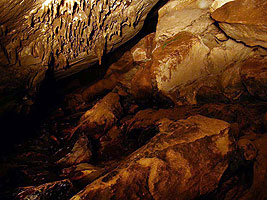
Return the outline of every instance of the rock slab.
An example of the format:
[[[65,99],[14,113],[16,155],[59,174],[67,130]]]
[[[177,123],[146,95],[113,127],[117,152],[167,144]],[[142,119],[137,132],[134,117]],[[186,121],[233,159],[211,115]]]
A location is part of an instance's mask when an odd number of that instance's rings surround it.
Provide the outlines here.
[[[154,199],[158,200],[175,199],[192,199],[198,196],[210,192],[216,188],[221,177],[228,165],[228,157],[233,149],[233,143],[228,133],[230,125],[226,122],[197,115],[190,117],[186,120],[172,121],[168,119],[162,119],[159,126],[161,132],[151,139],[150,142],[129,156],[127,160],[111,172],[90,184],[78,194],[74,196],[71,200],[89,199]]]

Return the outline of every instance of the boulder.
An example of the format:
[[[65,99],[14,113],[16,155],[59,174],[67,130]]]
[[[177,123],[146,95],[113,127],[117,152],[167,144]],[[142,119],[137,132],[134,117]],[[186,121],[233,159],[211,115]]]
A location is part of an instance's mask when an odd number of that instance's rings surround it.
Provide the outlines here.
[[[154,43],[155,34],[154,32],[149,34],[140,40],[130,51],[133,57],[134,62],[139,63],[147,62],[147,61],[151,60],[151,57],[152,51],[155,47],[155,41]]]
[[[253,1],[247,0],[236,0],[228,3],[219,8],[212,13],[212,18],[219,22],[220,28],[228,35],[238,41],[244,42],[246,44],[250,46],[254,46],[258,45],[267,48],[267,2],[264,0],[257,0]]]
[[[129,156],[129,158],[111,172],[90,184],[70,200],[87,199],[153,199],[157,200],[162,199],[193,199],[201,195],[207,194],[216,188],[222,175],[228,166],[228,157],[233,150],[233,143],[228,133],[230,125],[224,121],[212,119],[197,115],[184,120],[174,121],[167,119],[162,119],[160,128],[161,132],[154,137],[144,146]]]
[[[265,101],[267,101],[267,57],[255,56],[250,58],[243,63],[241,67],[241,75],[242,81],[250,94],[261,99]]]
[[[74,145],[70,153],[67,154],[62,158],[56,162],[58,164],[64,166],[70,166],[78,164],[84,162],[89,162],[91,158],[92,154],[91,149],[90,151],[89,144],[90,146],[88,139],[85,135],[81,135],[83,136],[80,136],[76,143]]]
[[[131,94],[137,99],[143,99],[151,97],[154,91],[152,80],[152,77],[149,68],[143,67],[145,68],[140,68],[136,73],[131,81]]]
[[[204,78],[208,76],[207,65],[207,57],[209,52],[209,48],[203,44],[202,40],[188,32],[181,32],[172,38],[166,41],[153,52],[153,63],[151,67],[151,72],[154,76],[157,87],[160,92],[169,97],[175,102],[177,101],[176,99],[179,95],[179,89],[180,89],[196,81]]]
[[[105,170],[103,168],[97,167],[87,163],[82,163],[73,166],[69,168],[66,168],[62,170],[63,176],[69,177],[69,178],[72,182],[84,184],[88,184],[92,182],[94,180],[102,175]]]
[[[122,114],[122,108],[120,102],[120,98],[118,94],[114,93],[111,92],[98,102],[97,103],[94,107],[89,110],[81,117],[79,125],[75,128],[80,132],[84,132],[88,135],[93,136],[98,138],[103,135],[107,131],[114,126]]]

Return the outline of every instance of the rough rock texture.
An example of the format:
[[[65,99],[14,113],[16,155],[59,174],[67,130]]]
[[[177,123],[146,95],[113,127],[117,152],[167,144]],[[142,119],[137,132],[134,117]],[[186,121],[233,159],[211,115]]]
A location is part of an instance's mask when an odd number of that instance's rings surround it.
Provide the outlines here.
[[[153,53],[153,63],[151,67],[154,76],[156,81],[157,87],[159,91],[166,95],[170,94],[175,101],[176,96],[179,96],[179,88],[183,87],[189,84],[191,84],[198,79],[205,78],[208,74],[206,68],[207,62],[207,58],[209,50],[198,37],[193,36],[190,32],[180,32],[175,36],[167,41],[161,46],[156,49]]]
[[[66,168],[62,170],[63,176],[69,177],[72,182],[78,182],[84,184],[88,184],[92,182],[94,180],[102,175],[104,171],[104,169],[97,167],[87,163],[82,163],[73,166],[69,168]]]
[[[118,120],[122,113],[122,108],[120,104],[120,98],[118,94],[114,93],[110,93],[107,95],[101,100],[91,109],[86,112],[81,118],[80,123],[76,128],[79,132],[84,132],[88,135],[95,136],[93,137],[98,137],[102,135],[116,124],[117,120]]]
[[[18,62],[22,65],[28,65],[42,63],[42,65],[47,65],[51,56],[54,58],[54,67],[58,70],[77,64],[80,65],[85,62],[89,63],[98,59],[101,63],[101,58],[104,52],[108,52],[125,42],[135,35],[141,28],[146,16],[150,10],[158,1],[141,0],[143,1],[136,0],[124,1],[117,0],[107,1],[104,0],[90,1],[85,0],[77,2],[72,0],[62,2],[57,0],[21,1],[14,0],[12,1],[1,1],[1,9],[1,44],[5,51],[9,62],[13,64]],[[16,17],[11,14],[16,12]]]
[[[159,18],[155,38],[156,45],[153,51],[153,63],[150,72],[155,75],[151,81],[159,91],[163,91],[164,95],[170,97],[175,104],[197,104],[196,95],[201,88],[213,88],[213,93],[217,96],[225,96],[226,101],[234,101],[238,99],[243,92],[242,83],[238,82],[238,75],[235,79],[234,73],[238,71],[241,63],[254,53],[252,49],[227,37],[216,25],[214,20],[210,16],[210,8],[226,2],[210,1],[182,1],[174,0],[169,2],[159,10]],[[185,33],[193,36],[200,46],[194,49],[194,46],[182,38],[176,37]],[[232,77],[228,79],[221,73],[228,73],[230,68],[232,69]],[[154,68],[155,63],[159,63],[158,67]],[[168,51],[168,46],[172,47],[172,50]],[[176,62],[175,57],[180,61]],[[208,89],[205,93],[208,95]],[[230,81],[237,81],[231,83]],[[164,84],[165,89],[162,88]]]
[[[267,29],[267,2],[264,0],[257,0],[253,1],[245,0],[236,0],[226,4],[218,9],[212,13],[212,18],[219,22],[219,25],[227,35],[239,41],[241,41],[248,45],[252,46],[259,45],[263,47],[267,48],[267,33],[266,35]]]
[[[264,57],[256,56],[250,58],[242,64],[241,69],[241,74],[242,80],[247,89],[251,95],[255,96],[263,100],[267,101],[267,57]]]
[[[67,179],[64,180],[48,183],[38,186],[32,186],[21,188],[20,187],[20,191],[16,197],[17,199],[24,200],[41,200],[45,199],[49,200],[56,199],[61,199],[68,198],[69,195],[72,188],[73,187],[71,182]]]
[[[89,147],[90,146],[89,143],[88,139],[85,135],[81,135],[78,140],[74,145],[70,153],[66,154],[64,157],[57,161],[57,164],[65,166],[70,166],[84,162],[89,162],[91,158],[92,154],[92,153]]]
[[[211,12],[213,12],[217,9],[221,7],[225,4],[229,2],[233,1],[235,0],[214,0],[214,1],[211,6],[210,9]]]
[[[159,10],[159,17],[155,39],[157,43],[165,41],[167,39],[172,37],[178,33],[182,31],[187,31],[197,35],[201,35],[205,30],[206,32],[207,27],[213,23],[213,20],[209,18],[209,11],[206,7],[202,8],[198,3],[200,1],[193,0],[189,0],[183,1],[176,0],[168,2],[164,7]],[[204,1],[210,6],[211,1]]]
[[[101,63],[102,56],[115,49],[129,40],[137,34],[141,29],[148,13],[159,0],[83,0],[79,1],[71,0],[4,0],[0,2],[0,108],[0,112],[15,109],[22,110],[21,105],[28,109],[35,101],[35,95],[40,83],[44,82],[45,72],[49,69],[49,76],[53,76],[56,80],[64,78],[87,68],[92,64],[97,62]],[[23,102],[26,97],[28,102]],[[103,84],[111,84],[109,81]]]
[[[135,152],[122,164],[115,170],[90,184],[83,190],[72,198],[72,200],[85,199],[192,199],[202,194],[206,194],[216,188],[220,178],[228,165],[228,155],[233,151],[232,147],[233,143],[228,134],[229,128],[229,124],[219,120],[211,119],[201,116],[195,116],[187,119],[188,120],[173,121],[166,119],[162,121],[160,128],[161,132],[157,135],[146,145]]]

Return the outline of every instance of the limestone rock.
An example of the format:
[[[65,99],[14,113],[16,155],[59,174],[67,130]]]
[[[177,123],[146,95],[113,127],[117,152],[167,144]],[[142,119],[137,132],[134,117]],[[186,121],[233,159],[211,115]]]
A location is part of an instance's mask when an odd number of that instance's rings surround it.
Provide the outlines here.
[[[99,137],[102,135],[111,128],[113,127],[113,126],[117,121],[120,117],[122,113],[122,108],[119,101],[120,99],[119,95],[115,93],[109,93],[102,99],[91,109],[86,112],[81,118],[80,123],[77,128],[79,132],[84,132],[88,135],[94,136],[95,137]]]
[[[24,96],[21,97],[16,94],[26,93],[30,90],[35,90],[35,86],[27,85],[34,83],[43,81],[43,76],[48,69],[53,78],[59,80],[76,73],[95,64],[97,60],[101,63],[103,54],[110,52],[122,45],[136,35],[141,29],[148,13],[156,4],[159,0],[133,0],[127,1],[119,0],[113,1],[101,0],[93,1],[83,0],[79,1],[71,0],[66,1],[58,0],[1,0],[0,5],[0,88],[0,97],[7,95],[2,93],[1,89],[9,90],[11,84],[15,91],[7,92],[9,95],[15,93],[16,99],[9,99],[5,105],[0,105],[4,111],[15,105],[18,97],[20,102]],[[17,110],[28,110],[29,105],[23,105],[25,108],[20,108]],[[112,80],[103,84],[113,84]],[[1,102],[7,101],[4,97]]]
[[[210,9],[211,12],[213,12],[217,9],[221,7],[225,4],[229,2],[233,1],[235,0],[214,0],[214,1],[211,6]]]
[[[185,120],[175,121],[167,120],[163,120],[162,123],[167,125],[150,142],[131,155],[125,162],[108,174],[96,180],[72,198],[72,200],[85,199],[147,199],[193,199],[198,196],[208,193],[215,189],[223,173],[228,165],[227,155],[231,153],[233,149],[233,143],[228,134],[230,124],[225,122],[200,116],[194,116]]]
[[[253,46],[258,45],[267,48],[267,2],[264,0],[257,0],[253,1],[245,0],[236,0],[226,4],[218,9],[212,13],[212,18],[219,22],[219,25],[227,35],[239,41],[241,41],[248,45]]]
[[[56,162],[57,164],[65,166],[70,166],[78,164],[84,162],[89,162],[91,158],[92,154],[92,153],[89,147],[89,143],[88,138],[84,135],[83,135],[79,137],[79,138],[72,149],[70,153],[67,154],[62,158]]]
[[[242,64],[241,69],[241,77],[243,82],[250,94],[259,98],[265,101],[267,101],[267,57],[266,57],[255,56],[250,58]]]
[[[131,82],[131,93],[134,97],[138,99],[142,99],[146,98],[151,97],[153,93],[153,89],[152,78],[150,73],[149,68],[142,68],[138,70],[134,76]]]
[[[194,36],[188,32],[181,32],[172,38],[168,40],[158,48],[154,50],[153,55],[153,63],[151,67],[152,72],[155,78],[156,84],[159,91],[173,99],[174,103],[178,94],[179,97],[179,89],[185,86],[194,82],[199,79],[202,79],[208,75],[207,68],[207,57],[209,52],[209,48],[205,46],[199,38]]]
[[[183,31],[191,32],[192,34],[199,35],[206,31],[207,27],[213,23],[213,20],[209,16],[209,9],[202,9],[197,6],[203,2],[207,2],[208,5],[210,1],[203,0],[201,1],[196,1],[192,0],[184,1],[174,0],[176,1],[171,1],[164,6],[164,7],[160,9],[159,14],[159,18],[156,32],[155,41],[158,43],[164,42],[166,40]]]
[[[67,199],[73,187],[71,182],[67,179],[64,180],[48,183],[38,186],[33,186],[25,187],[18,189],[20,190],[17,196],[15,197],[18,199],[25,200],[29,200],[33,199],[36,200],[41,200],[45,199],[49,200],[60,199]]]
[[[67,176],[73,182],[78,182],[84,184],[88,184],[92,182],[94,180],[102,175],[104,171],[104,169],[92,165],[87,163],[80,163],[80,164],[72,166],[73,167],[63,169],[62,171],[64,176]]]
[[[149,60],[151,60],[151,55],[152,51],[155,47],[154,39],[155,35],[155,33],[152,33],[146,36],[142,39],[130,50],[133,57],[133,60],[138,63],[142,62],[146,62]]]

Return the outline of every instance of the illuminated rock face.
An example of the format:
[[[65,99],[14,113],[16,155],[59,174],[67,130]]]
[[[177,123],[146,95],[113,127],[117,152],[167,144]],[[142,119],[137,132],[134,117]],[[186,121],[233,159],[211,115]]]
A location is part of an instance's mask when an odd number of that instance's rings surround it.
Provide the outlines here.
[[[90,184],[79,193],[72,198],[72,200],[87,199],[152,199],[158,200],[173,199],[193,199],[200,195],[203,195],[215,189],[223,173],[228,165],[228,157],[233,150],[233,142],[228,132],[230,125],[224,121],[212,119],[197,115],[184,120],[174,121],[165,118],[160,121],[160,133],[151,139],[148,143],[132,154],[120,165],[114,170]]]
[[[0,41],[4,51],[1,63],[28,65],[39,64],[44,66],[49,65],[54,65],[56,71],[77,65],[81,65],[81,62],[89,64],[98,60],[101,64],[101,59],[102,55],[116,48],[130,39],[141,29],[146,16],[150,10],[157,2],[153,0],[129,0],[125,1],[119,0],[84,0],[80,1],[68,0],[40,0],[36,1],[26,0],[14,0],[12,1],[2,1],[0,17],[1,30]]]
[[[225,33],[231,37],[248,45],[253,46],[258,45],[267,48],[267,2],[264,0],[248,1],[250,0],[236,0],[226,4],[215,11],[212,16],[215,20],[219,22],[219,26]]]
[[[162,93],[166,94],[174,92],[180,88],[192,83],[193,82],[206,76],[208,73],[205,66],[207,65],[207,60],[206,58],[209,52],[209,48],[204,45],[200,39],[194,36],[188,32],[181,32],[169,40],[165,41],[163,45],[157,48],[153,53],[153,57],[154,61],[152,65],[152,69],[157,83],[157,87]]]

